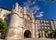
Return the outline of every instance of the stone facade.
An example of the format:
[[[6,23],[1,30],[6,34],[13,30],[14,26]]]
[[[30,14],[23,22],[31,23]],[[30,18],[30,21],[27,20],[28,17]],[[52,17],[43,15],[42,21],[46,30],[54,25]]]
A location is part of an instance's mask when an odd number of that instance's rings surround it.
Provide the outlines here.
[[[34,14],[29,13],[31,12],[24,7],[25,8],[23,8],[18,5],[18,3],[16,3],[16,5],[12,8],[11,13],[10,22],[8,27],[7,34],[5,39],[8,40],[18,40],[24,38],[33,38],[37,37],[36,34],[36,28],[37,24],[36,26],[36,21],[33,15]]]

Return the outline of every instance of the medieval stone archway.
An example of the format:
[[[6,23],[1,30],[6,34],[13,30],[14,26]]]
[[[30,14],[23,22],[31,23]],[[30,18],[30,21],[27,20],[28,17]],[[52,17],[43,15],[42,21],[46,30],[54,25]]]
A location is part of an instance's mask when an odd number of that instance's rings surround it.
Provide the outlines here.
[[[24,38],[31,38],[31,32],[28,30],[27,29],[24,33]]]

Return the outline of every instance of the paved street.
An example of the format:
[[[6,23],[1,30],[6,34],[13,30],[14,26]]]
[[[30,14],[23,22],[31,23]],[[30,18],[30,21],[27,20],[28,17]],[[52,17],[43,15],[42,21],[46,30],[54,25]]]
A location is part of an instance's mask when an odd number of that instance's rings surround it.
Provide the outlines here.
[[[42,38],[27,38],[23,40],[56,40],[56,39],[52,39]]]

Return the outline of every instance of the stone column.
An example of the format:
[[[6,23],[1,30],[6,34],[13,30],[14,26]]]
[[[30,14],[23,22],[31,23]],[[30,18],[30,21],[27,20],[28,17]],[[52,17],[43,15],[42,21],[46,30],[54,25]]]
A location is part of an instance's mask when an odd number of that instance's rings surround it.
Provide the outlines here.
[[[42,33],[40,33],[40,38],[42,38]]]
[[[37,20],[36,23],[36,38],[40,37],[38,35],[39,31],[38,33],[38,29]]]
[[[43,33],[44,32],[40,31],[40,38],[43,38]]]
[[[45,38],[45,32],[43,30],[43,38]]]
[[[32,24],[32,37],[35,38],[35,25],[33,21],[34,21],[33,19]]]

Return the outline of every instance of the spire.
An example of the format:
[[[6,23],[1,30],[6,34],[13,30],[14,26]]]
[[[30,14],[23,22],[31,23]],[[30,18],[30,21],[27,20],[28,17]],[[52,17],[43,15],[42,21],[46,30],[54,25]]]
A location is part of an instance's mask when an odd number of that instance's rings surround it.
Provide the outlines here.
[[[18,8],[19,6],[17,2],[15,3],[17,4],[13,5],[12,11],[15,12],[18,11]],[[16,11],[15,11],[15,10],[16,10]]]
[[[34,19],[34,16],[32,12],[32,19]]]
[[[19,5],[17,1],[16,3],[15,6],[16,7],[18,8]]]
[[[23,8],[20,6],[19,5],[16,1],[15,5],[13,5],[13,7],[12,11],[14,12],[18,12]]]
[[[13,9],[18,8],[19,5],[17,1],[14,6],[13,4]]]
[[[25,10],[27,10],[25,6],[24,9]]]
[[[27,14],[26,11],[27,13],[27,10],[25,6],[24,9],[24,14]]]

